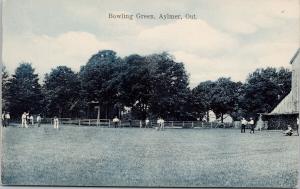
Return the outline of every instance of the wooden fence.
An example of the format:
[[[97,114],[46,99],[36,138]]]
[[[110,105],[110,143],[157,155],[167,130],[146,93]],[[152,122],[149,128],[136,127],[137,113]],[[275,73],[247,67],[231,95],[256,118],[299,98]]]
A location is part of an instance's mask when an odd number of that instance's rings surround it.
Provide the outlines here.
[[[167,128],[230,128],[235,127],[234,123],[225,123],[213,122],[191,121],[165,121],[163,125]],[[60,124],[67,125],[88,126],[92,126],[111,127],[115,127],[115,123],[111,122],[113,121],[109,119],[99,119],[101,120],[93,119],[79,119],[63,118],[59,118],[59,120]],[[120,121],[117,125],[117,127],[151,127],[157,127],[158,125],[156,120],[150,120],[148,125],[146,126],[145,121],[139,120],[120,120]],[[43,118],[41,123],[48,124],[53,124],[53,118]]]

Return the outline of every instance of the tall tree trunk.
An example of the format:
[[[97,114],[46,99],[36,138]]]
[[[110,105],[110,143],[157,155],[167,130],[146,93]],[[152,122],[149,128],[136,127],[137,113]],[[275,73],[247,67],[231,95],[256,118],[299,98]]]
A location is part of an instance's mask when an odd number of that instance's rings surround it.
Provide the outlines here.
[[[224,119],[224,115],[225,114],[221,113],[221,123],[223,123]]]
[[[58,115],[61,119],[62,115],[62,111],[63,113],[62,107],[59,107],[59,115]]]
[[[209,122],[210,121],[209,112],[208,110],[206,113],[207,118],[207,122]]]

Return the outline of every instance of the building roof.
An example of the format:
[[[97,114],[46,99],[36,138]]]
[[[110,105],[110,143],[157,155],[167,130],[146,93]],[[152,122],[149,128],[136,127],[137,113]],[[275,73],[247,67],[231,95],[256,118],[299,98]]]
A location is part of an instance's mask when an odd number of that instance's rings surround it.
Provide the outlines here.
[[[298,49],[290,61],[290,64],[293,64],[294,61],[298,55],[300,51],[300,48],[298,48]]]
[[[290,62],[292,65],[293,63],[293,70],[295,70],[292,75],[292,88],[290,93],[273,109],[269,115],[290,114],[299,113],[299,76],[300,76],[298,67],[296,66],[299,66],[299,58],[298,56],[300,52],[300,48],[298,48],[295,54],[292,58]]]
[[[258,114],[269,116],[285,115],[297,115],[300,113],[296,112],[287,112],[283,113],[260,113]]]

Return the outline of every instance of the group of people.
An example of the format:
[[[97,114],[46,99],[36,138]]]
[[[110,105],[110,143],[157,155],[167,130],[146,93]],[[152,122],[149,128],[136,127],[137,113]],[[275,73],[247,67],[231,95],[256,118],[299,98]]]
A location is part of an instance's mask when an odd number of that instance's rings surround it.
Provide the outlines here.
[[[28,126],[30,123],[33,127],[34,123],[34,117],[32,114],[31,116],[29,112],[24,112],[21,117],[21,127],[24,128],[28,128]],[[41,124],[41,120],[42,120],[40,115],[41,114],[37,115],[36,120],[36,122],[37,124],[39,128]]]
[[[158,124],[157,130],[164,130],[164,122],[165,122],[160,116],[157,120],[157,126]],[[120,127],[119,126],[121,121],[120,120],[117,116],[115,116],[112,121],[114,126],[114,128]],[[149,118],[146,118],[145,121],[145,128],[151,127],[150,126],[150,122]],[[142,128],[143,124],[142,125],[142,121],[140,121],[140,128]],[[132,124],[132,120],[129,120],[130,127]]]
[[[255,128],[255,124],[253,118],[249,118],[251,119],[248,121],[244,118],[242,118],[241,123],[241,133],[245,133],[246,131],[246,126],[249,125],[250,127],[250,133],[253,133],[254,135]]]
[[[5,112],[5,110],[2,114],[2,123],[3,127],[5,127],[9,126],[10,120],[10,116],[9,112]]]

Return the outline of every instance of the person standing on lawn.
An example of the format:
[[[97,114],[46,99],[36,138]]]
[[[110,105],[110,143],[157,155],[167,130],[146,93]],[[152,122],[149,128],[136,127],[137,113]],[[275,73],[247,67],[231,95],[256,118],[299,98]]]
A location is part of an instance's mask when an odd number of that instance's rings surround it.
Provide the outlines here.
[[[34,118],[32,114],[29,118],[32,126],[34,125]]]
[[[247,124],[247,120],[244,118],[242,118],[241,123],[241,133],[245,133],[245,129]]]
[[[145,128],[148,128],[149,126],[149,122],[150,122],[148,118],[146,118],[145,123]]]
[[[6,125],[7,126],[9,126],[10,122],[10,115],[8,111],[5,115]]]
[[[253,118],[251,117],[249,122],[250,128],[251,129],[250,132],[251,133],[255,134],[254,133],[254,129],[255,127]]]
[[[160,116],[157,121],[158,126],[158,130],[164,130],[164,121]]]
[[[27,114],[28,113],[24,112],[21,117],[21,127],[24,128],[28,128],[27,121]]]
[[[297,132],[298,137],[299,135],[299,115],[297,118],[297,127],[296,125]]]
[[[119,120],[117,116],[115,116],[114,120],[113,118],[114,127],[117,128],[120,120]]]
[[[55,129],[59,129],[59,118],[58,120],[57,116],[55,116],[53,121],[54,123],[54,127]]]
[[[6,127],[6,119],[5,114],[6,116],[5,112],[5,110],[2,114],[2,126],[5,127]]]
[[[41,117],[39,113],[37,117],[36,120],[37,118],[37,124],[39,128],[41,124]]]

